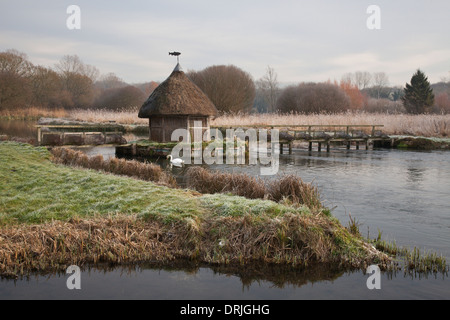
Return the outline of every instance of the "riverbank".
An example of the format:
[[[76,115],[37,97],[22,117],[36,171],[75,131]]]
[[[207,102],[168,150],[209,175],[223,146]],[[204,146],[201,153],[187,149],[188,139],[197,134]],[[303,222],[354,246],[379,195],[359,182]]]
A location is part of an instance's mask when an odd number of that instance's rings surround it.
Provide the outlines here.
[[[419,137],[403,136],[393,136],[394,142],[393,147],[398,149],[421,150],[450,150],[450,138],[435,138],[425,137],[417,136]]]
[[[107,174],[91,170],[72,168],[52,163],[50,153],[44,148],[37,148],[24,144],[9,142],[0,142],[0,176],[4,185],[0,203],[0,273],[4,276],[21,276],[30,272],[63,270],[72,263],[81,266],[99,263],[117,264],[150,261],[164,263],[181,259],[212,264],[245,265],[255,263],[290,265],[294,267],[303,267],[318,263],[346,267],[361,268],[372,263],[388,264],[390,259],[360,237],[353,234],[326,210],[313,210],[305,206],[291,206],[267,200],[254,200],[223,194],[201,194],[195,191],[170,188],[132,178]]]

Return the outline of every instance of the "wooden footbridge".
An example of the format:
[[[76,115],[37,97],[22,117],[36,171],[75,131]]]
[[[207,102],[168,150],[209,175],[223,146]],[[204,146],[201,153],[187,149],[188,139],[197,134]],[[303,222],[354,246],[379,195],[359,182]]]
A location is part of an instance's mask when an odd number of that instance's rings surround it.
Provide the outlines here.
[[[74,145],[76,146],[85,145],[123,144],[127,142],[122,138],[123,126],[111,124],[105,125],[100,124],[98,125],[72,125],[36,125],[37,131],[37,141],[39,145],[53,146],[68,145]]]
[[[376,145],[378,141],[380,146],[392,146],[393,139],[381,132],[382,125],[309,125],[301,125],[236,126],[211,126],[211,128],[218,129],[224,133],[224,137],[227,129],[267,129],[270,136],[271,130],[279,129],[279,135],[280,153],[284,153],[286,147],[290,155],[292,153],[293,145],[300,143],[307,143],[308,150],[312,151],[314,145],[317,145],[317,150],[321,152],[324,147],[328,153],[332,146],[344,146],[349,150],[353,145],[357,151],[362,144],[367,151],[370,145]],[[91,145],[112,144],[117,146],[121,146],[120,150],[129,146],[122,136],[123,131],[123,127],[115,124],[93,125],[48,125],[37,125],[38,133],[38,141],[39,145],[55,146],[58,145]],[[164,152],[170,154],[170,148]],[[146,151],[150,147],[144,146]]]
[[[360,145],[364,145],[366,150],[377,141],[391,141],[390,137],[382,133],[381,128],[385,125],[307,125],[293,125],[289,126],[283,125],[261,126],[240,126],[220,127],[219,130],[240,128],[245,129],[253,128],[254,129],[265,129],[269,130],[278,129],[279,133],[280,153],[284,153],[284,148],[287,146],[289,154],[292,154],[292,148],[295,143],[308,143],[308,150],[313,151],[313,145],[316,144],[318,151],[322,151],[322,147],[325,147],[327,152],[330,152],[330,145],[345,145],[348,150],[353,144],[358,151]]]

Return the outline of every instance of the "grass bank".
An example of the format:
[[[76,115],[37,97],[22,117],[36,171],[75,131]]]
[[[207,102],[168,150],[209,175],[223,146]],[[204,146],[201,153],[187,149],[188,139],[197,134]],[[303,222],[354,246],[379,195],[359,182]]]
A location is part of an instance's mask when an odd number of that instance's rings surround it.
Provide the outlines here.
[[[320,209],[311,209],[303,205],[292,206],[263,199],[251,199],[223,194],[202,194],[195,191],[172,188],[133,178],[103,173],[94,170],[68,167],[50,162],[51,154],[44,148],[36,148],[29,145],[11,142],[0,142],[0,178],[2,182],[0,197],[0,273],[4,276],[15,276],[33,271],[64,270],[70,263],[83,266],[102,262],[114,264],[150,261],[165,263],[179,259],[185,259],[213,264],[230,264],[245,265],[253,262],[297,266],[328,263],[344,267],[361,267],[369,263],[381,263],[389,261],[388,257],[341,225],[338,220]]]

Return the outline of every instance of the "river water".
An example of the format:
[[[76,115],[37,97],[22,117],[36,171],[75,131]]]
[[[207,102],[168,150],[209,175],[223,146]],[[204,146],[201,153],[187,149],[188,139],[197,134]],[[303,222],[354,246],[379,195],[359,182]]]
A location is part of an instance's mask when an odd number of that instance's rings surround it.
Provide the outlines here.
[[[423,152],[385,149],[363,150],[332,149],[330,153],[312,151],[300,147],[292,155],[284,154],[280,155],[279,173],[297,174],[305,181],[317,185],[320,190],[323,202],[333,210],[332,214],[347,226],[350,214],[359,224],[361,233],[375,239],[380,231],[384,240],[395,241],[397,245],[440,253],[450,261],[450,153],[446,151],[435,151]],[[367,283],[369,275],[361,271],[340,273],[329,270],[286,271],[274,269],[266,270],[257,269],[250,273],[239,270],[213,269],[207,266],[176,266],[162,268],[148,265],[127,268],[123,267],[105,271],[98,269],[84,270],[81,274],[81,290],[69,290],[66,285],[69,275],[38,275],[22,280],[0,280],[0,299],[207,299],[266,299],[270,300],[307,299],[448,299],[450,295],[450,280],[446,274],[406,275],[401,272],[395,274],[381,273],[381,289],[368,290]],[[246,173],[252,175],[259,175],[259,165],[211,165],[211,169]],[[105,157],[114,156],[114,148],[98,147],[84,150],[89,154],[102,153]],[[168,167],[182,183],[186,168]]]

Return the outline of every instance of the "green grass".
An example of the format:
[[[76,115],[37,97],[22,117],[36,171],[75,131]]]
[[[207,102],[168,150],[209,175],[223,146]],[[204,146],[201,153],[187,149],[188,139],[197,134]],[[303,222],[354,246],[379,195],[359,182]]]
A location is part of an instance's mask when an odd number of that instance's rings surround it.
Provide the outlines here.
[[[51,154],[44,148],[36,148],[26,144],[3,142],[0,146],[0,178],[3,182],[0,198],[0,224],[21,223],[41,223],[53,220],[65,220],[75,217],[87,217],[106,214],[137,214],[144,218],[154,217],[158,216],[163,219],[194,217],[206,213],[221,216],[241,216],[247,213],[272,217],[280,216],[287,213],[310,214],[308,207],[295,208],[267,200],[253,200],[242,197],[220,194],[208,195],[199,195],[187,190],[176,189],[159,186],[153,183],[130,178],[101,173],[94,170],[67,167],[50,162]]]
[[[228,194],[207,194],[201,197],[201,201],[202,205],[212,211],[214,215],[225,217],[240,217],[246,214],[249,214],[257,216],[265,215],[272,218],[278,217],[288,213],[293,213],[302,215],[306,215],[310,214],[310,209],[304,206],[296,208],[283,205],[269,200],[249,199],[244,197],[227,195]]]
[[[0,224],[23,223],[41,223],[54,220],[64,220],[76,217],[87,217],[106,214],[136,214],[147,216],[155,212],[165,216],[171,213],[176,213],[182,216],[197,215],[202,211],[198,201],[191,193],[181,190],[162,187],[145,181],[100,173],[92,170],[70,168],[62,165],[56,165],[50,162],[50,153],[44,148],[35,148],[29,145],[7,142],[2,142],[0,146],[0,178],[2,182],[0,198]]]

